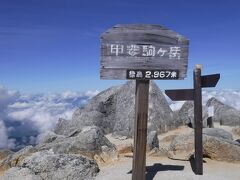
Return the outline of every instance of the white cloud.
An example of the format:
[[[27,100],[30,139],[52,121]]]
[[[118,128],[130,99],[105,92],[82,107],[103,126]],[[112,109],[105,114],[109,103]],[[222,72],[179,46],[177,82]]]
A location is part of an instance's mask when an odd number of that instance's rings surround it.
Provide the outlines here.
[[[7,107],[12,108],[19,109],[24,108],[22,109],[26,108],[31,107],[31,104],[30,103],[22,102],[18,102],[11,104]]]
[[[46,132],[50,130],[53,130],[59,118],[71,119],[72,115],[76,108],[85,104],[90,98],[99,93],[98,91],[77,92],[69,91],[58,93],[34,94],[25,94],[15,91],[11,91],[5,88],[1,87],[0,90],[0,116],[3,120],[1,124],[1,130],[0,138],[2,147],[13,147],[17,144],[20,144],[11,136],[21,136],[22,142],[24,144],[27,140],[31,144],[35,141],[36,131],[39,134]],[[8,124],[6,128],[3,122],[4,121]],[[29,139],[26,139],[25,135],[29,137]],[[8,139],[8,134],[11,139]]]
[[[0,122],[0,148],[4,148],[7,147],[8,141],[8,139],[7,130],[3,121],[1,119]]]
[[[233,107],[237,109],[238,110],[240,110],[240,90],[233,90],[230,89],[226,90],[203,90],[202,93],[202,101],[204,106],[210,98],[214,97],[216,98],[223,103]],[[167,99],[168,103],[169,103],[172,110],[175,111],[180,109],[185,101],[172,101],[164,94]]]
[[[240,90],[211,90],[207,91],[203,91],[203,103],[205,104],[209,98],[214,97],[221,101],[223,103],[233,107],[239,110],[240,110]]]
[[[21,103],[17,102],[13,104],[8,106],[8,117],[17,121],[31,121],[35,126],[39,127],[38,131],[42,132],[53,129],[59,118],[70,119],[75,109],[79,106],[86,102],[89,97],[83,93],[67,91],[62,93],[56,94],[52,94],[54,93],[49,94],[39,95],[34,97],[25,96],[20,98],[23,102]]]
[[[97,95],[99,92],[100,91],[96,90],[94,91],[88,91],[86,92],[86,96],[89,96],[91,98]]]
[[[240,110],[240,90],[203,90],[202,93],[202,101],[204,106],[208,100],[213,97],[217,98],[217,99],[223,103],[233,107],[237,109],[238,110]],[[185,101],[172,101],[165,95],[167,97],[167,101],[168,101],[172,110],[175,111],[180,109]]]
[[[63,99],[73,99],[78,97],[80,95],[76,92],[70,91],[65,91],[67,92],[63,92],[61,95]]]
[[[3,148],[13,149],[15,146],[15,144],[16,140],[14,139],[8,138],[8,130],[5,126],[4,122],[1,119],[0,122],[0,149]]]
[[[11,139],[13,138],[9,139],[8,138],[7,148],[10,149],[14,149],[16,146],[16,139]]]
[[[28,109],[13,111],[8,114],[8,118],[9,117],[12,119],[19,121],[23,121],[29,118],[30,116],[31,118],[34,114],[35,113],[33,108],[28,108]]]
[[[0,87],[0,102],[1,106],[2,104],[4,105],[9,103],[15,100],[15,98],[19,96],[19,95],[18,91],[10,90],[7,89],[1,86]]]
[[[0,118],[4,118],[5,112],[6,109],[8,105],[14,102],[19,96],[20,95],[19,92],[11,90],[9,90],[5,88],[0,86]]]

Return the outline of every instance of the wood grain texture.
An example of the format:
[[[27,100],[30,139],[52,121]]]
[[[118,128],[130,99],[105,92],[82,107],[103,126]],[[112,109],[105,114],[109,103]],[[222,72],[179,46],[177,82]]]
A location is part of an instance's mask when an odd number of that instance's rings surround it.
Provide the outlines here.
[[[106,69],[122,68],[123,69],[133,69],[131,68],[138,69],[157,69],[158,67],[162,67],[159,69],[177,69],[182,70],[186,69],[187,65],[187,61],[173,60],[169,61],[169,59],[163,59],[160,61],[158,61],[154,58],[141,58],[127,57],[129,58],[123,57],[119,57],[116,59],[115,59],[112,57],[106,57],[101,63],[102,67]]]
[[[105,42],[135,42],[139,44],[142,44],[142,42],[151,44],[155,43],[156,44],[181,45],[187,45],[189,44],[189,40],[183,36],[175,32],[160,25],[156,25],[136,24],[123,24],[121,25],[117,25],[103,33],[101,37],[101,41],[104,43]]]
[[[194,120],[195,124],[194,128],[195,148],[195,157],[194,155],[195,163],[195,170],[197,175],[202,175],[203,173],[203,154],[202,135],[202,126],[203,128],[202,119],[202,98],[201,79],[201,69],[196,67],[193,74],[194,84]]]
[[[165,93],[171,100],[176,101],[182,101],[189,100],[187,101],[194,100],[194,90],[192,89],[177,89],[173,90],[165,90]]]
[[[213,74],[209,75],[201,76],[201,87],[215,87],[217,84],[220,78],[220,74]]]
[[[178,79],[182,79],[186,77],[188,62],[188,58],[189,40],[183,36],[177,33],[162,26],[158,25],[130,24],[132,25],[117,25],[103,33],[101,36],[101,75],[101,79],[126,79],[126,73],[126,69],[178,69],[181,75]],[[149,46],[154,47],[154,55],[144,55],[144,51],[143,46]],[[130,54],[129,49],[131,45],[139,47],[134,51],[134,55]],[[172,57],[173,53],[174,53],[171,48],[173,48],[175,47],[179,50],[175,53],[176,57]],[[119,73],[119,69],[125,70],[124,72]],[[116,75],[115,70],[117,71],[118,76]],[[160,51],[163,50],[164,52]]]
[[[132,180],[145,180],[146,178],[146,151],[147,131],[148,112],[149,88],[149,80],[143,81],[145,80],[138,80],[136,81],[135,106],[135,111],[134,132],[134,148],[133,165],[132,176]]]

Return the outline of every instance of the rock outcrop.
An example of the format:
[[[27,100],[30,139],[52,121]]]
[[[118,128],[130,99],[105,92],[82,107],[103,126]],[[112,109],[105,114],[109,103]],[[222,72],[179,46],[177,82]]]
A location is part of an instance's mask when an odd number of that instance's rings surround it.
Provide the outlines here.
[[[72,119],[68,121],[61,119],[58,124],[55,130],[55,133],[63,135],[68,135],[72,132],[76,130],[80,130],[83,126],[96,126],[100,128],[105,134],[110,133],[122,136],[132,137],[133,135],[134,114],[135,110],[135,81],[129,81],[122,86],[114,87],[110,88],[100,93],[96,96],[92,98],[88,104],[84,108],[80,108],[74,112]],[[158,87],[153,81],[150,84],[149,106],[148,129],[150,131],[156,131],[160,133],[176,127],[174,123],[173,117],[173,113],[168,104],[164,96]]]
[[[98,165],[94,161],[82,156],[78,155],[56,154],[55,155],[53,151],[49,150],[50,151],[43,151],[34,153],[30,156],[26,157],[17,167],[9,169],[3,177],[3,180],[24,180],[28,179],[39,180],[60,180],[58,179],[67,180],[69,179],[74,180],[88,180],[92,179],[96,176],[99,171]]]
[[[4,176],[0,179],[3,180],[44,180],[41,176],[37,175],[29,169],[27,168],[14,167],[10,169],[4,174]]]
[[[10,178],[14,179],[20,177],[23,179],[39,179],[39,175],[43,180],[68,179],[92,179],[87,177],[92,177],[96,175],[97,171],[93,174],[90,165],[92,165],[96,168],[95,156],[99,156],[103,161],[110,157],[110,154],[114,155],[115,147],[111,142],[107,139],[99,128],[95,126],[82,127],[81,131],[76,130],[72,132],[69,136],[60,135],[50,132],[41,140],[39,144],[34,147],[29,146],[13,154],[11,154],[1,161],[0,162],[0,172],[8,171],[5,174],[5,179]],[[86,156],[87,157],[93,160],[87,160]],[[42,169],[35,169],[37,168],[44,168]],[[85,158],[82,157],[83,154]]]
[[[147,140],[147,151],[150,151],[155,148],[159,148],[159,144],[158,135],[156,131],[152,131],[148,133]]]
[[[26,147],[17,152],[13,154],[8,155],[8,156],[1,161],[0,162],[0,172],[2,172],[2,173],[8,169],[12,167],[14,167],[18,165],[24,158],[30,155],[35,152],[36,152],[35,148],[32,146],[26,146]]]
[[[221,161],[236,162],[240,162],[240,144],[237,142],[232,140],[232,138],[231,134],[221,129],[209,128],[203,130],[203,155],[212,159],[218,160]],[[169,157],[175,159],[189,160],[189,159],[194,153],[194,135],[195,134],[192,133],[188,134],[180,135],[174,138],[170,146],[168,151],[169,153]]]
[[[233,139],[233,138],[232,134],[222,129],[216,128],[203,128],[203,134],[210,136],[213,136],[214,137],[226,139],[232,141]]]
[[[240,137],[240,126],[236,126],[238,127],[234,127],[232,130],[232,133],[237,136]]]
[[[63,153],[68,154],[82,154],[87,156],[93,158],[95,154],[100,154],[102,151],[102,147],[105,146],[111,149],[115,149],[114,145],[107,139],[99,128],[95,126],[84,126],[81,131],[76,130],[72,132],[73,133],[68,136],[64,137],[64,136],[55,135],[51,133],[50,136],[43,141],[45,143],[42,143],[38,144],[35,148],[39,151],[52,149],[54,153],[61,154]]]
[[[4,159],[8,156],[14,153],[14,152],[11,151],[7,149],[0,149],[0,161]]]
[[[180,110],[176,112],[175,117],[177,119],[175,119],[177,126],[186,125],[188,125],[190,127],[194,127],[194,106],[193,101],[186,101],[183,105]],[[203,127],[207,127],[207,120],[208,116],[207,109],[204,105],[202,108],[203,125]]]
[[[240,111],[236,110],[236,109],[221,102],[215,98],[212,98],[208,100],[206,105],[209,107],[212,106],[214,107],[214,116],[212,118],[214,122],[219,122],[221,126],[222,125],[235,126],[240,126]]]
[[[233,162],[240,162],[240,144],[234,141],[230,141],[226,139],[214,137],[212,136],[206,136],[203,146],[204,154],[205,156],[215,160]]]
[[[181,135],[175,137],[171,143],[168,150],[169,156],[169,158],[176,159],[187,160],[191,159],[190,158],[194,153],[194,137],[193,133],[189,134]]]

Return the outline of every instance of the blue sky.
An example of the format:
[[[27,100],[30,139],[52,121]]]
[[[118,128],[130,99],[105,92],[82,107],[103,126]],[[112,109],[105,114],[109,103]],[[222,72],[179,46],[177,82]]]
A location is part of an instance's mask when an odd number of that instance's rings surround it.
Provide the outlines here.
[[[184,80],[172,81],[157,81],[158,85],[163,89],[174,88],[192,88],[192,72],[195,64],[203,64],[203,74],[217,73],[221,73],[221,79],[218,85],[218,89],[240,89],[239,76],[240,78],[240,60],[239,62],[240,52],[239,46],[240,38],[240,1],[234,0],[173,0],[169,1],[153,0],[146,1],[138,0],[52,0],[0,0],[0,85],[13,89],[20,90],[26,92],[59,92],[67,90],[81,91],[92,90],[102,90],[111,86],[119,84],[125,81],[100,80],[99,72],[100,66],[100,34],[116,24],[129,24],[133,23],[150,24],[161,24],[185,36],[190,40],[188,77]]]

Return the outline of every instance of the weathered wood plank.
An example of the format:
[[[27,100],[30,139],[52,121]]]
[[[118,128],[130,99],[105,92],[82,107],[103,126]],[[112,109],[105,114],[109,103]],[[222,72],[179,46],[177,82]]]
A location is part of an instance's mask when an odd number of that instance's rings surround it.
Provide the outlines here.
[[[159,44],[178,45],[187,45],[188,43],[180,41],[177,41],[180,39],[176,38],[171,38],[166,36],[166,34],[164,35],[158,35],[147,33],[143,35],[143,34],[131,32],[129,34],[117,33],[108,34],[103,38],[101,40],[102,43],[109,42],[115,42],[119,43],[124,42],[134,42],[137,44]]]
[[[193,74],[194,84],[194,126],[195,147],[195,155],[194,159],[195,159],[196,174],[201,175],[203,174],[203,155],[202,136],[202,125],[203,127],[202,120],[202,98],[201,79],[201,67],[197,65],[195,69]]]
[[[183,36],[175,32],[164,27],[159,25],[155,25],[135,24],[128,25],[124,24],[126,25],[117,25],[102,34],[101,39],[103,43],[105,40],[110,41],[120,41],[118,42],[125,41],[139,41],[139,40],[153,43],[156,42],[162,44],[178,44],[176,43],[188,45],[189,44],[189,40]]]
[[[117,59],[115,59],[111,57],[106,57],[101,63],[102,68],[123,68],[121,69],[133,68],[137,69],[142,67],[143,69],[147,68],[152,69],[156,69],[156,67],[168,69],[177,69],[186,70],[187,66],[187,61],[185,60],[182,61],[178,60],[174,60],[170,61],[167,59],[163,59],[160,61],[158,61],[153,58],[143,58],[125,57],[120,57]]]
[[[100,78],[109,79],[126,79],[126,72],[119,71],[119,69],[148,69],[160,69],[179,70],[180,75],[178,79],[182,79],[186,77],[187,66],[188,62],[188,50],[189,40],[183,36],[162,26],[158,25],[144,25],[142,24],[138,25],[135,24],[131,25],[117,25],[103,33],[101,37],[101,72],[106,74],[101,74]],[[121,76],[117,76],[118,73]]]
[[[209,75],[201,76],[201,87],[215,87],[220,78],[220,74],[213,74]]]
[[[192,89],[177,89],[173,90],[165,90],[165,93],[171,100],[176,101],[194,100],[194,90]]]
[[[134,152],[133,163],[132,176],[132,180],[145,180],[146,178],[146,151],[147,131],[148,111],[149,88],[149,81],[139,80],[136,81],[135,103],[136,104],[135,109],[135,115],[134,128],[135,126],[134,133]]]

